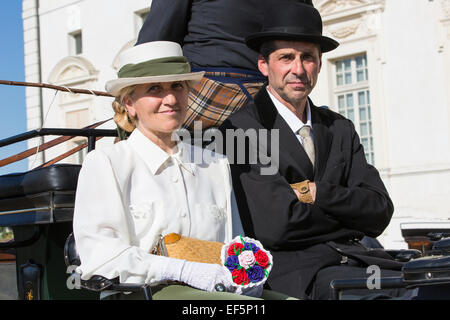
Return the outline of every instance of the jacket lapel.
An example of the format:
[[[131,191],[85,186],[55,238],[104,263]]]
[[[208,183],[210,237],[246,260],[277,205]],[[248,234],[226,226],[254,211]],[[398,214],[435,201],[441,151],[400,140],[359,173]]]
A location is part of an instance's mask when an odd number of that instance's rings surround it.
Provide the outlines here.
[[[289,183],[294,183],[305,179],[314,180],[314,174],[312,165],[304,149],[293,132],[277,110],[269,96],[265,88],[263,88],[255,97],[254,101],[258,111],[262,125],[268,130],[277,129],[279,130],[279,147],[280,163],[284,159],[285,163],[280,165],[280,169],[285,168],[285,172],[281,172],[283,176],[285,176]]]
[[[321,114],[318,109],[318,107],[314,106],[310,99],[311,115],[313,130],[314,139],[315,155],[316,156],[314,172],[314,181],[320,181],[325,169],[329,154],[331,142],[332,142],[332,136],[325,121],[321,118]]]

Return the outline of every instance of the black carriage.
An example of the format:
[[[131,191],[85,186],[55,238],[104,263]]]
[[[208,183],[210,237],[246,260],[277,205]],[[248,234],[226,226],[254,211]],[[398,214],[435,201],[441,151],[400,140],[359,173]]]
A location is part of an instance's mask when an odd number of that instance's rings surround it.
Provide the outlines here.
[[[37,149],[41,151],[77,136],[88,137],[88,142],[69,151],[29,171],[0,176],[0,227],[6,227],[13,231],[13,240],[0,243],[0,299],[46,300],[63,299],[98,299],[100,290],[108,289],[127,291],[143,290],[147,298],[151,299],[150,288],[144,285],[121,285],[114,279],[95,277],[88,281],[81,281],[73,271],[79,263],[72,234],[72,223],[76,186],[81,165],[56,163],[87,146],[89,151],[95,148],[95,141],[103,136],[115,137],[118,133],[114,130],[97,129],[101,122],[82,129],[56,129],[44,128],[4,139],[0,143],[2,147],[38,136],[59,135],[60,137],[40,145]],[[450,230],[446,228],[436,229],[423,229],[417,228],[405,231],[403,235],[409,246],[409,250],[386,250],[397,260],[405,262],[402,278],[380,278],[379,288],[407,287],[418,288],[422,299],[450,298]],[[336,280],[329,285],[335,299],[341,298],[346,289],[355,288],[367,288],[367,279]],[[36,153],[36,147],[19,154],[0,161],[1,166],[17,161]],[[367,247],[380,248],[380,244],[375,239],[365,238],[363,242]]]

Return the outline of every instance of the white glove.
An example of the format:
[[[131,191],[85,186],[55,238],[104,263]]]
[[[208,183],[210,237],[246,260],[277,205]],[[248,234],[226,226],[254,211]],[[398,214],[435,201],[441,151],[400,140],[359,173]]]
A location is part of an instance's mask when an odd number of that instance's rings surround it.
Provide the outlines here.
[[[198,263],[194,262],[185,261],[183,267],[180,277],[180,281],[185,283],[193,287],[209,292],[217,291],[215,285],[222,284],[227,292],[233,292],[238,293],[233,285],[230,273],[224,268],[217,264]]]
[[[240,294],[241,290],[236,290],[232,283],[232,279],[230,273],[219,265],[215,264],[200,263],[165,257],[158,257],[161,267],[161,280],[165,280],[178,281],[199,289],[210,292],[216,291],[216,284],[222,284],[227,292],[232,292]]]

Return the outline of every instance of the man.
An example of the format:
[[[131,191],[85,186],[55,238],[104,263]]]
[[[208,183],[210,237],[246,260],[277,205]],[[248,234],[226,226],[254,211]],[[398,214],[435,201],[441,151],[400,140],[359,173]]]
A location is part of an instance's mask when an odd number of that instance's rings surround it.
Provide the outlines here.
[[[399,276],[401,265],[382,250],[368,250],[358,242],[365,235],[373,237],[379,236],[389,223],[393,212],[393,205],[376,169],[366,162],[364,151],[352,122],[338,114],[326,109],[316,107],[308,97],[316,84],[322,65],[322,53],[335,49],[339,44],[332,39],[322,36],[322,22],[319,12],[312,7],[299,3],[282,3],[271,10],[270,19],[266,19],[263,30],[247,37],[246,42],[249,47],[259,52],[258,67],[262,74],[268,77],[268,86],[262,88],[251,103],[230,116],[220,128],[226,138],[229,129],[258,130],[265,129],[271,132],[269,140],[279,138],[279,145],[266,144],[264,148],[269,156],[279,152],[279,162],[274,156],[278,171],[274,174],[262,174],[268,165],[260,158],[255,162],[250,161],[249,150],[261,149],[263,142],[248,140],[245,163],[240,163],[233,156],[230,160],[234,187],[240,213],[246,234],[260,240],[264,246],[273,253],[274,265],[268,282],[272,289],[300,298],[325,299],[330,298],[330,281],[334,279],[357,278],[368,278],[367,267],[373,265],[380,267],[382,276]],[[392,295],[400,295],[397,290],[383,292]],[[375,292],[366,290],[352,294],[367,294]],[[244,152],[238,148],[234,153]],[[230,146],[229,135],[226,146]]]
[[[213,1],[197,0],[153,0],[148,14],[138,36],[137,44],[145,42],[161,40],[173,41],[182,45],[184,54],[191,64],[193,71],[206,71],[205,77],[197,84],[192,87],[189,97],[189,109],[185,120],[184,127],[192,131],[194,127],[194,121],[200,120],[204,129],[218,126],[232,113],[248,103],[262,86],[266,79],[262,76],[256,66],[257,52],[246,46],[244,40],[246,36],[261,29],[264,13],[281,0],[217,0]],[[304,2],[312,6],[312,0],[285,0],[283,1]]]

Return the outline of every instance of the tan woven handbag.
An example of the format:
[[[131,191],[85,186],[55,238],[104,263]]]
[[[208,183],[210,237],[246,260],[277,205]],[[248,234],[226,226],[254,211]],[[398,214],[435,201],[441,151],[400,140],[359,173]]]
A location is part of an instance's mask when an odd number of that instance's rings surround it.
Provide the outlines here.
[[[220,257],[222,248],[224,244],[219,242],[201,240],[189,237],[185,237],[175,233],[170,233],[165,236],[161,236],[157,244],[151,253],[194,262],[209,263],[222,265]]]

